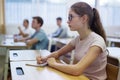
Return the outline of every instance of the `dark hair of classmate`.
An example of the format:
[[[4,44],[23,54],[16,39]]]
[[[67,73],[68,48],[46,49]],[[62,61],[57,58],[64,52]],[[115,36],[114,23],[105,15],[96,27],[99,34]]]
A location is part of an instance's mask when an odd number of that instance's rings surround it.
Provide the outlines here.
[[[44,22],[42,18],[38,16],[34,16],[36,17],[33,17],[33,19],[36,19],[38,23],[42,24],[39,26],[42,26]]]
[[[27,22],[29,25],[29,23],[28,19],[24,19],[24,22]]]
[[[89,7],[91,6],[84,2],[79,2],[74,4],[71,6],[71,9],[77,14],[81,16],[86,15],[88,16],[89,20],[88,24],[89,24],[91,30],[103,37],[103,38],[105,41],[106,43],[106,35],[103,27],[100,19],[98,11],[94,8],[92,10],[92,7]]]
[[[62,21],[62,18],[61,17],[57,17],[56,20],[58,20]]]

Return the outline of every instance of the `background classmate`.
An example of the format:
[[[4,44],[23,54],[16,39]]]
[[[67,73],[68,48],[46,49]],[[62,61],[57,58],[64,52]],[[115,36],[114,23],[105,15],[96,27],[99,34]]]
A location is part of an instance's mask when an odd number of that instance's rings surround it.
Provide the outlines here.
[[[24,19],[23,24],[24,30],[23,30],[19,27],[18,26],[19,31],[19,35],[21,35],[23,37],[30,37],[31,36],[31,32],[29,26],[29,21],[26,19]]]
[[[43,19],[41,17],[37,16],[35,17],[33,17],[32,26],[33,29],[35,29],[35,33],[29,38],[24,38],[20,40],[15,40],[18,41],[22,41],[26,42],[28,46],[31,46],[31,49],[39,50],[40,49],[47,49],[48,47],[48,42],[49,42],[45,32],[41,29],[41,28],[43,24]]]
[[[52,32],[52,37],[54,37],[57,38],[55,37],[60,38],[66,38],[67,36],[67,30],[62,24],[62,18],[61,17],[58,17],[57,16],[56,21],[58,28],[53,34]]]
[[[83,74],[89,78],[91,80],[105,80],[107,76],[106,75],[106,69],[107,59],[106,46],[105,41],[106,43],[106,38],[104,30],[102,25],[100,19],[98,12],[95,8],[91,8],[87,3],[83,2],[79,2],[72,5],[70,11],[69,10],[68,24],[70,28],[71,31],[77,31],[79,34],[79,36],[78,36],[70,42],[70,43],[66,45],[62,48],[57,51],[53,52],[52,54],[48,56],[43,58],[44,57],[37,57],[37,63],[39,64],[44,62],[47,61],[49,66],[66,73],[73,75],[79,75]],[[75,64],[71,65],[64,64],[60,63],[57,63],[55,59],[58,59],[60,56],[65,54],[74,49],[75,51],[75,56],[74,54],[75,60]]]

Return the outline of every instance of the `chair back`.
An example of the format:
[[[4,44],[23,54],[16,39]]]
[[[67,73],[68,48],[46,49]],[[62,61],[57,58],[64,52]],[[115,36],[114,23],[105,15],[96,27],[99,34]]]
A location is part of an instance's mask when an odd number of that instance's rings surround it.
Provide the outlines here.
[[[107,80],[117,80],[118,72],[119,67],[118,69],[118,67],[108,63],[106,68],[107,74]]]
[[[119,68],[120,70],[119,64],[119,60],[116,58],[108,56],[107,59],[107,63],[108,61],[106,68],[107,76],[107,80],[120,80],[120,75]]]

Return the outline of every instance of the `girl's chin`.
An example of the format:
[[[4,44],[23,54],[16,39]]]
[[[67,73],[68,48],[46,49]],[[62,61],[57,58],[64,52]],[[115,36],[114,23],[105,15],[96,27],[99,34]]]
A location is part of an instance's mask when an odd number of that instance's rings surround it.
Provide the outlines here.
[[[71,31],[75,31],[75,30],[70,28]]]
[[[77,30],[70,29],[70,31],[75,31]]]
[[[71,31],[75,31],[70,25],[69,26],[69,27]]]

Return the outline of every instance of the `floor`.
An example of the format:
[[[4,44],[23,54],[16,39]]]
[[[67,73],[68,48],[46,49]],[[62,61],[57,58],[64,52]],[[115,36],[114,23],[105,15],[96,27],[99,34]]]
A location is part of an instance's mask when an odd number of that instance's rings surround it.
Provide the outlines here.
[[[5,60],[5,56],[0,55],[0,80],[4,80],[2,79],[4,70]],[[7,80],[13,80],[11,78],[11,74],[9,69],[8,71],[8,75]]]
[[[5,61],[5,56],[1,55],[0,56],[0,80],[2,80],[3,73]]]

